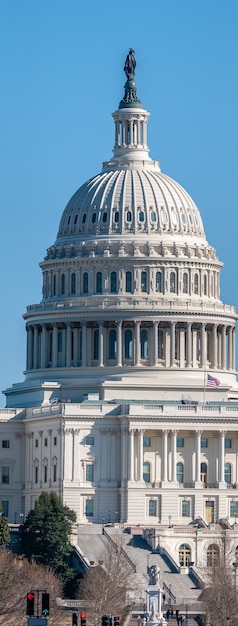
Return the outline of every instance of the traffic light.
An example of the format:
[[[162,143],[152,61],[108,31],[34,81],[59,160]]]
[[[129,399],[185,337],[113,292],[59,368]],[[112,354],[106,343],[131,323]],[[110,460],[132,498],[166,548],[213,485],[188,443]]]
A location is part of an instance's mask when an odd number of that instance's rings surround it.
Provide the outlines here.
[[[107,615],[103,615],[101,619],[101,626],[111,626],[111,617],[108,613]]]
[[[73,612],[72,615],[72,626],[78,626],[78,614],[75,612]]]
[[[46,616],[49,615],[50,610],[49,609],[49,593],[43,592],[42,595],[42,615]]]
[[[86,613],[82,613],[81,612],[80,617],[81,626],[86,626]]]
[[[113,616],[113,622],[112,626],[120,626],[120,621],[119,616]]]
[[[34,592],[30,592],[28,593],[27,594],[27,601],[26,614],[29,616],[34,616],[34,606],[35,596]]]

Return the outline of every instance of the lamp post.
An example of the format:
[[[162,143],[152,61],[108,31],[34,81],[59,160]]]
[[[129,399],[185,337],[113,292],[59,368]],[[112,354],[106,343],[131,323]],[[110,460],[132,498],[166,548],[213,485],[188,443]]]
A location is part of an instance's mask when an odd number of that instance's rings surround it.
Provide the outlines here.
[[[108,523],[110,523],[111,519],[111,512],[109,509],[108,514]]]
[[[168,516],[169,522],[169,526],[167,527],[172,528],[171,522],[172,516],[170,515]]]

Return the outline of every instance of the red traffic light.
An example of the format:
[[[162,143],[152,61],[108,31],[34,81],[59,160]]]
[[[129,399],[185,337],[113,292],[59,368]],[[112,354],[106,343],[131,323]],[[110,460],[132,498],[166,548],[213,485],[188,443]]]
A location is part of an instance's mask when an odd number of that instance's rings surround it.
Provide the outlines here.
[[[80,626],[86,626],[86,613],[80,613]]]
[[[80,613],[80,618],[82,618],[86,619],[86,613]]]
[[[35,596],[35,594],[31,592],[30,591],[27,595],[27,599],[31,601],[34,600]]]
[[[27,601],[26,614],[31,617],[32,616],[34,616],[34,608],[35,594],[32,592],[28,592],[27,595]]]

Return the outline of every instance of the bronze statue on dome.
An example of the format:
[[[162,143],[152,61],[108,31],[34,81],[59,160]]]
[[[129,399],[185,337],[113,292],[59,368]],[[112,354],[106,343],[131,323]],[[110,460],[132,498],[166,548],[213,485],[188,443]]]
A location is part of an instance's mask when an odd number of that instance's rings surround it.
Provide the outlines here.
[[[124,70],[128,80],[130,80],[134,78],[136,65],[135,53],[133,49],[131,47],[127,56],[124,67]]]

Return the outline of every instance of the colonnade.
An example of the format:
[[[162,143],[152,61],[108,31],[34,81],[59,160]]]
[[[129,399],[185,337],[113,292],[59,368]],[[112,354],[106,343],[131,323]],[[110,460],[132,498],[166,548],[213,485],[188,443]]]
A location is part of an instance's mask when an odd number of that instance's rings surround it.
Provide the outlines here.
[[[204,369],[208,366],[212,369],[235,370],[235,326],[215,323],[197,322],[177,322],[173,320],[160,320],[151,321],[135,320],[134,322],[121,320],[113,322],[105,321],[98,322],[85,320],[80,322],[61,322],[50,324],[27,324],[27,370],[46,368],[68,367],[94,367],[115,366],[119,367],[128,365],[137,366],[196,368]]]

